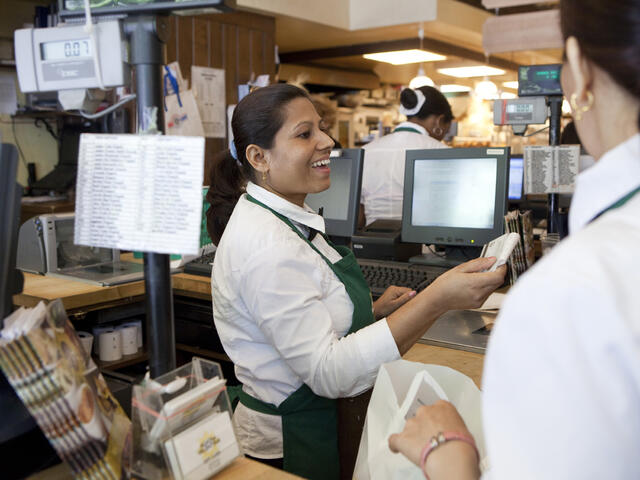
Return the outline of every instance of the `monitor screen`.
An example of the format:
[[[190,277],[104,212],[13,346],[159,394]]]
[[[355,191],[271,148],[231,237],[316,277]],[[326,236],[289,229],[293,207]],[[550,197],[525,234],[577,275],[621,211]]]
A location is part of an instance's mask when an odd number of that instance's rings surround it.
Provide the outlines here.
[[[307,195],[305,203],[315,211],[323,207],[323,216],[325,220],[326,233],[331,236],[350,237],[354,234],[357,225],[362,176],[363,154],[363,149],[344,149],[331,151],[330,175],[331,183],[330,188],[322,192]]]
[[[408,150],[406,156],[402,228],[402,240],[406,242],[466,246],[480,246],[502,234],[506,208],[508,148],[461,148],[459,149]]]
[[[518,201],[522,199],[523,190],[523,186],[524,164],[522,155],[512,155],[509,164],[509,180],[508,199],[511,201]]]
[[[202,189],[203,201],[201,221],[200,244],[200,249],[213,246],[213,242],[208,233],[207,226],[207,210],[209,209],[210,205],[206,197],[210,186],[204,186]]]

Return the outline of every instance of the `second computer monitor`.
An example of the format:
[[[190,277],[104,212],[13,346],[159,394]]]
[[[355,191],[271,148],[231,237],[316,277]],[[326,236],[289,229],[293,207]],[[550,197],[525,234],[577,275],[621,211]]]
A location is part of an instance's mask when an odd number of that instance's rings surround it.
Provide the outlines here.
[[[481,246],[502,234],[504,227],[504,215],[506,211],[509,148],[453,148],[429,150],[407,150],[406,157],[403,205],[402,240],[408,242],[454,246]]]
[[[511,155],[509,163],[509,177],[508,200],[514,202],[522,201],[523,191],[524,161],[522,155]]]
[[[330,173],[331,183],[330,188],[322,192],[307,195],[305,203],[317,212],[322,207],[327,234],[336,237],[351,237],[354,233],[357,226],[360,197],[363,162],[363,149],[342,149],[331,151]]]

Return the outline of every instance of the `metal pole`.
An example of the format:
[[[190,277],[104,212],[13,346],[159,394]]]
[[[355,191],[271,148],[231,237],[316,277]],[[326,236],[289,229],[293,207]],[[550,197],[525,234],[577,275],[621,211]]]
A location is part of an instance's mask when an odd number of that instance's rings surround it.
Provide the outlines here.
[[[562,96],[556,97],[555,96],[548,99],[550,110],[549,144],[551,146],[556,146],[560,144],[560,127],[562,99]],[[560,218],[559,213],[559,194],[550,194],[548,197],[548,207],[547,230],[548,233],[559,233],[559,222]]]
[[[135,69],[137,104],[138,133],[144,134],[153,129],[153,120],[157,121],[157,130],[162,131],[164,125],[162,101],[162,85],[163,43],[166,38],[167,27],[165,17],[140,15],[127,20],[127,31],[130,35],[131,63]],[[176,368],[174,315],[169,260],[170,255],[144,252],[144,270],[146,297],[146,327],[149,355],[150,375],[154,378]],[[153,106],[157,114],[152,115]]]

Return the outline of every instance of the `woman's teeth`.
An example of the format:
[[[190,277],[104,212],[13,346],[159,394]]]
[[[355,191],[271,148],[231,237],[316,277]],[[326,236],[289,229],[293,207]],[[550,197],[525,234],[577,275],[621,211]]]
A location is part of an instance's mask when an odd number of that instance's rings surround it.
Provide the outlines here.
[[[312,168],[314,168],[329,165],[330,163],[330,159],[325,159],[327,160],[322,160],[314,162],[311,164]]]

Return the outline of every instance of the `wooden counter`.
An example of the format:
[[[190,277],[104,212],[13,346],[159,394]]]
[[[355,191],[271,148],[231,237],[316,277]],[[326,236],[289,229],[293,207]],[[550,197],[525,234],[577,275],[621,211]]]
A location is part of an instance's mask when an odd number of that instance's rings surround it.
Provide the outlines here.
[[[24,273],[24,285],[22,293],[13,296],[14,305],[32,307],[41,301],[48,302],[60,298],[68,313],[80,309],[93,310],[107,308],[117,304],[142,298],[145,292],[144,281],[140,281],[105,287],[67,279]]]
[[[60,298],[68,312],[80,309],[92,310],[111,307],[116,304],[140,299],[144,297],[145,289],[143,280],[112,286],[105,287],[68,279],[59,278],[28,273],[24,273],[24,285],[22,293],[13,296],[14,305],[32,307],[41,301],[48,302]],[[172,275],[172,286],[174,293],[186,296],[208,300],[211,300],[210,281],[209,277],[179,273]]]
[[[213,480],[293,480],[302,478],[283,471],[282,471],[248,458],[242,457],[237,459],[228,467],[210,479]],[[63,463],[40,472],[28,477],[28,480],[72,480],[73,478],[68,467]]]
[[[454,369],[466,375],[472,379],[480,389],[483,369],[484,355],[465,351],[417,343],[403,356],[403,359],[416,362],[446,366]]]

